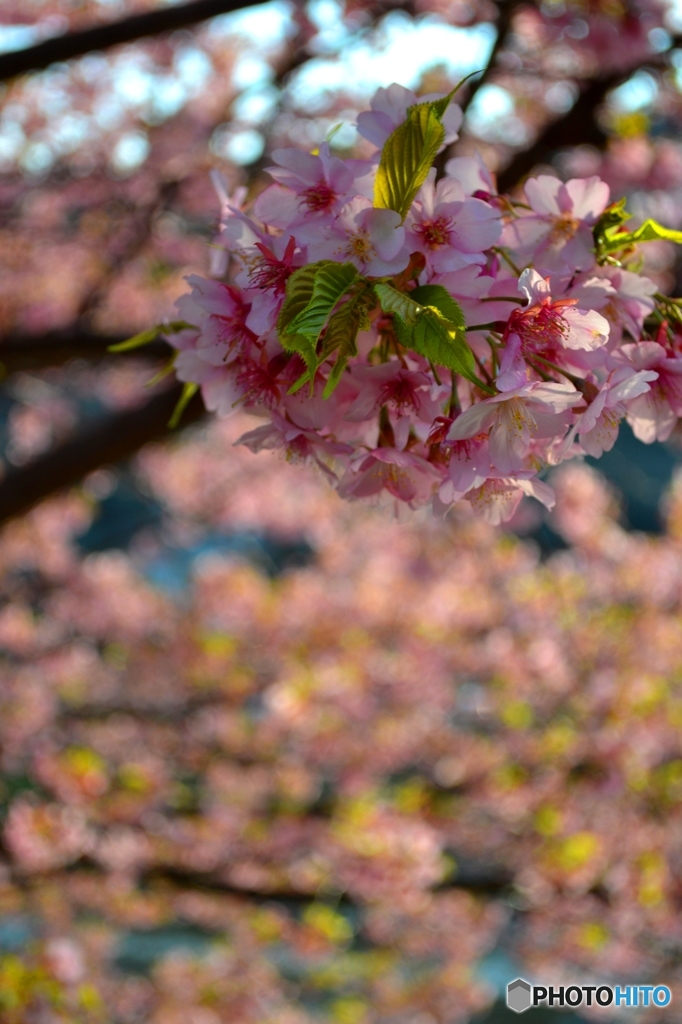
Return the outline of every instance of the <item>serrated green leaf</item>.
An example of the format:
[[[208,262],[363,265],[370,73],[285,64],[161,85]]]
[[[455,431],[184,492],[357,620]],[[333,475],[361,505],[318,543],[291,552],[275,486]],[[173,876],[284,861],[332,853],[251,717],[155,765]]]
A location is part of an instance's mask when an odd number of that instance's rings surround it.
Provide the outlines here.
[[[179,423],[183,413],[189,402],[199,389],[199,385],[195,383],[184,383],[182,392],[167,426],[171,429],[175,429]]]
[[[311,392],[314,388],[314,377],[317,367],[317,360],[315,360],[313,364],[308,364],[307,368],[289,388],[287,394],[292,395],[298,392],[303,385],[309,381],[311,382]]]
[[[420,304],[411,298],[412,293],[407,294],[398,290],[387,284],[377,283],[374,288],[384,312],[397,314],[408,328],[415,325],[422,308]]]
[[[312,389],[317,363],[316,346],[305,335],[292,333],[290,326],[297,316],[305,310],[312,298],[316,275],[319,269],[333,261],[323,261],[297,269],[287,280],[285,300],[279,314],[276,327],[280,343],[286,351],[298,353],[305,362],[307,370],[288,391],[292,394],[310,379]]]
[[[340,264],[331,262],[316,269],[311,297],[307,305],[289,324],[288,332],[304,335],[316,343],[327,320],[338,302],[358,278],[358,272],[354,265],[349,263]]]
[[[458,331],[462,332],[466,331],[466,323],[463,311],[457,302],[442,285],[426,285],[415,288],[410,294],[413,300],[425,306],[435,307],[445,319],[455,326]]]
[[[414,350],[435,364],[444,366],[474,383],[488,393],[494,393],[476,374],[474,357],[465,337],[465,320],[460,307],[442,286],[423,286],[406,295],[388,285],[378,284],[374,286],[383,310],[394,314],[394,329],[399,342],[403,347]],[[414,295],[423,301],[415,301]]]
[[[310,381],[311,386],[310,390],[312,396],[316,371],[319,364],[315,345],[304,335],[286,335],[286,350],[299,354],[305,363],[307,368],[303,375],[288,389],[288,394],[294,394],[306,381]]]
[[[480,72],[476,71],[464,77],[451,92],[439,100],[420,103],[408,108],[405,121],[394,130],[384,144],[375,182],[374,208],[394,210],[400,214],[401,220],[405,219],[417,192],[425,180],[445,137],[442,119],[455,94],[466,80]]]
[[[401,346],[407,349],[412,348],[412,336],[413,326],[408,326],[398,313],[395,312],[393,322],[394,331]]]
[[[626,197],[622,197],[621,199],[607,206],[599,218],[593,229],[593,236],[595,244],[598,250],[602,249],[605,240],[608,232],[619,228],[631,215],[625,210],[626,202]]]
[[[370,325],[368,311],[374,303],[373,291],[365,286],[354,295],[332,315],[326,328],[320,362],[336,351],[337,358],[327,381],[323,394],[323,398],[328,398],[336,388],[349,358],[357,354],[356,339],[360,331],[369,329]]]
[[[450,322],[441,316],[439,310],[431,306],[426,306],[411,333],[411,347],[433,363],[444,366],[467,379],[489,393],[495,393],[479,379],[475,371],[475,362],[472,350]]]
[[[296,270],[287,280],[285,298],[277,320],[276,329],[280,341],[286,349],[284,339],[289,332],[289,327],[292,321],[306,308],[312,297],[316,273],[321,263],[307,265]]]
[[[153,342],[163,335],[177,333],[185,329],[198,329],[193,325],[180,320],[166,324],[159,324],[149,329],[139,333],[122,342],[111,345],[107,347],[107,351],[113,353],[119,353],[134,350],[145,345]]]
[[[445,138],[445,130],[432,102],[416,104],[408,109],[406,120],[394,130],[384,144],[375,181],[374,208],[395,210],[404,220],[419,189],[425,180],[436,156]]]
[[[471,78],[482,73],[483,69],[479,69],[464,76],[452,90],[447,95],[436,101],[433,101],[433,106],[438,116],[442,118],[448,107],[463,84]]]
[[[353,264],[339,264],[333,261],[324,260],[296,270],[287,281],[285,300],[277,322],[277,331],[280,342],[285,350],[298,353],[304,359],[307,369],[288,390],[289,395],[296,392],[309,380],[312,392],[319,360],[317,354],[317,341],[327,319],[338,301],[352,285],[359,275]]]

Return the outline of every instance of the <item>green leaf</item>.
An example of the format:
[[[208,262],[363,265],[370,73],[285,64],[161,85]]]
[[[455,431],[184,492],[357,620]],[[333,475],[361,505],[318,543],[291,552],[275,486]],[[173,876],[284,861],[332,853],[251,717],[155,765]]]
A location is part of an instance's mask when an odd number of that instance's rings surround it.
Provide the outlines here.
[[[328,398],[336,388],[349,358],[357,354],[356,340],[359,332],[370,328],[368,312],[375,302],[372,290],[366,286],[358,291],[331,316],[325,333],[320,361],[329,357],[332,353],[337,352],[337,357],[324,389],[323,397]]]
[[[445,137],[442,119],[452,99],[461,86],[472,75],[467,75],[443,98],[414,105],[408,108],[405,121],[394,130],[384,144],[375,182],[374,208],[394,210],[400,214],[401,220],[405,219],[417,192],[425,180]]]
[[[180,320],[166,324],[159,324],[149,329],[139,333],[122,342],[108,346],[107,352],[118,353],[133,350],[153,342],[163,335],[177,333],[185,329],[198,329],[193,325]]]
[[[646,220],[639,228],[632,232],[625,232],[620,229],[622,225],[629,217],[624,208],[626,199],[622,199],[611,207],[607,208],[594,229],[595,244],[599,255],[608,255],[644,242],[655,240],[662,240],[682,244],[682,231],[667,228],[652,219]],[[602,220],[610,215],[611,223],[600,229]]]
[[[307,305],[291,322],[288,327],[288,332],[305,335],[316,343],[323,328],[332,311],[338,302],[358,278],[358,270],[350,263],[341,264],[325,261],[325,265],[316,269],[311,297]]]
[[[298,353],[305,362],[307,370],[288,391],[293,394],[306,380],[310,379],[312,388],[317,364],[316,346],[306,336],[291,331],[291,325],[298,315],[305,310],[312,298],[316,275],[321,265],[321,263],[307,265],[297,270],[287,279],[285,299],[277,321],[277,334],[282,347],[287,351]],[[324,261],[325,264],[332,261]]]
[[[464,76],[452,90],[447,95],[436,101],[433,101],[433,106],[438,116],[442,118],[446,111],[448,106],[463,84],[471,78],[482,73],[483,69],[479,69]]]
[[[593,236],[595,245],[599,251],[602,248],[608,232],[618,228],[631,216],[625,209],[626,201],[626,197],[622,197],[621,199],[607,206],[599,218],[593,229]]]
[[[411,343],[410,347],[434,363],[446,367],[469,380],[488,393],[495,393],[476,375],[474,355],[467,343],[458,333],[456,327],[443,317],[435,307],[429,306],[424,309],[411,333]]]
[[[307,369],[289,389],[288,394],[296,393],[308,380],[313,390],[315,374],[319,363],[317,355],[317,341],[326,321],[336,304],[358,278],[357,269],[351,264],[340,264],[333,261],[325,260],[296,270],[287,281],[285,300],[277,322],[277,329],[280,342],[287,351],[297,352],[305,361]]]
[[[667,228],[659,224],[652,219],[649,219],[629,236],[634,244],[654,240],[664,240],[673,242],[677,244],[682,244],[682,231]]]
[[[289,327],[293,320],[306,308],[312,297],[316,273],[319,268],[320,263],[306,265],[296,270],[287,280],[285,299],[279,314],[276,327],[279,339],[285,348],[287,347],[284,340],[290,332]]]
[[[383,310],[394,314],[394,327],[398,340],[402,346],[417,352],[435,364],[444,366],[466,378],[489,394],[495,393],[476,375],[474,355],[465,338],[465,320],[461,308],[442,286],[433,285],[423,286],[408,294],[400,292],[388,285],[378,283],[374,286]]]
[[[435,307],[445,319],[455,326],[458,331],[462,332],[466,331],[466,323],[463,311],[457,302],[442,285],[424,285],[416,288],[411,294],[412,299],[426,306]]]
[[[413,327],[416,323],[422,308],[420,304],[411,298],[412,293],[408,294],[401,292],[387,284],[377,283],[374,288],[384,312],[397,314],[406,326]]]
[[[384,144],[375,182],[374,208],[395,210],[400,215],[401,221],[405,219],[417,192],[425,180],[436,156],[445,138],[445,130],[433,103],[428,102],[409,107],[405,121],[395,129]]]
[[[180,397],[176,405],[168,425],[169,429],[175,429],[178,425],[181,419],[182,415],[190,400],[199,389],[199,385],[195,383],[185,383]]]

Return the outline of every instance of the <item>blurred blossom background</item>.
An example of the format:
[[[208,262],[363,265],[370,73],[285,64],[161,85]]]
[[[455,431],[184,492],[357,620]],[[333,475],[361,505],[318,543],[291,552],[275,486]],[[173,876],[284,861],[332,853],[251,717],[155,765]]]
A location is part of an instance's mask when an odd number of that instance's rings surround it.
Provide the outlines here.
[[[508,191],[532,170],[603,177],[636,215],[682,228],[682,5],[661,0],[308,0],[278,0],[252,7],[202,2],[203,20],[161,0],[0,0],[0,453],[0,1021],[17,1024],[503,1024],[505,983],[517,976],[552,983],[664,983],[674,991],[669,1009],[642,1011],[637,1021],[677,1020],[682,993],[682,485],[679,439],[644,448],[624,426],[617,446],[593,467],[588,461],[556,471],[557,511],[550,515],[523,504],[505,533],[459,510],[443,523],[421,516],[396,524],[380,509],[342,502],[313,469],[233,445],[255,422],[243,414],[211,421],[193,401],[177,431],[166,428],[178,391],[160,372],[170,352],[161,341],[128,356],[108,354],[108,346],[169,316],[190,272],[207,274],[218,209],[211,169],[255,196],[267,183],[268,152],[288,144],[311,150],[330,134],[334,152],[363,155],[353,124],[376,88],[395,81],[421,92],[447,91],[467,73],[482,70],[461,92],[465,130],[447,156],[480,153]],[[668,293],[682,294],[682,264],[671,245],[655,241],[646,248],[646,272]],[[121,33],[128,39],[118,46],[76,34],[100,26]],[[560,1020],[627,1019],[603,1010]],[[528,1019],[553,1021],[557,1014],[533,1009]]]

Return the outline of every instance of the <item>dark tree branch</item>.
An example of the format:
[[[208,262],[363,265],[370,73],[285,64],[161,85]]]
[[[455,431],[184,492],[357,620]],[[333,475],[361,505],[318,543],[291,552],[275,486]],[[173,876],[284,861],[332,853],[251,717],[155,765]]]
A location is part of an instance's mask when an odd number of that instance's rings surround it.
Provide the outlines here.
[[[520,5],[521,0],[502,0],[498,3],[499,15],[496,28],[497,32],[496,38],[489,57],[487,65],[478,79],[468,84],[468,90],[465,100],[461,102],[462,112],[466,113],[479,89],[488,82],[494,69],[499,54],[506,44],[511,30],[511,25],[514,13]],[[453,146],[448,146],[435,158],[436,177],[438,181],[444,176],[446,164],[452,154]]]
[[[557,120],[548,124],[530,148],[515,155],[510,163],[498,176],[498,188],[501,193],[507,192],[521,181],[538,163],[547,162],[558,149],[587,144],[602,148],[607,137],[595,118],[595,112],[604,100],[607,93],[623,80],[623,74],[602,77],[594,80],[585,88],[569,111]]]
[[[641,67],[664,68],[669,62],[671,50],[660,54],[653,54],[626,72],[613,73],[593,79],[584,87],[573,107],[558,119],[546,125],[534,143],[527,149],[516,154],[510,163],[498,176],[498,188],[501,193],[507,192],[519,183],[539,163],[548,162],[557,150],[580,145],[591,145],[602,149],[608,138],[599,124],[596,115],[608,92],[625,82]],[[672,49],[682,45],[682,34],[672,36]]]
[[[511,30],[513,17],[517,9],[521,6],[522,0],[508,0],[504,2],[498,0],[499,17],[496,25],[497,35],[487,64],[481,76],[470,83],[466,99],[461,105],[465,114],[479,89],[488,82],[495,68],[497,57],[508,41]]]
[[[241,0],[193,0],[193,2],[175,6],[164,6],[156,10],[128,17],[119,21],[61,35],[22,50],[5,54],[0,57],[0,80],[7,80],[22,74],[43,69],[54,63],[65,61],[82,56],[90,52],[132,42],[147,37],[189,26],[222,14],[239,10],[252,5]]]
[[[164,437],[171,433],[168,423],[182,392],[182,385],[178,384],[152,396],[143,406],[103,417],[93,424],[86,424],[72,438],[23,467],[10,470],[0,482],[0,524],[25,513],[53,493],[76,484],[85,476],[101,466],[119,462],[132,456],[144,444]],[[198,420],[204,415],[204,405],[198,392],[188,404],[182,419],[183,426]]]
[[[161,182],[152,201],[135,209],[127,239],[118,252],[114,252],[109,255],[100,278],[82,297],[78,307],[77,320],[83,324],[87,324],[95,310],[105,301],[109,288],[121,272],[144,248],[150,238],[156,216],[163,210],[171,206],[178,192],[179,182],[175,180]]]
[[[50,366],[60,366],[72,359],[95,361],[112,357],[107,347],[124,341],[127,335],[102,335],[75,328],[66,330],[50,332],[43,335],[8,335],[0,341],[0,373],[4,375],[23,370],[35,370]],[[151,361],[168,360],[173,352],[172,347],[161,339],[153,343],[126,353],[125,358],[141,358]]]
[[[204,873],[176,866],[155,865],[149,868],[144,877],[146,882],[165,881],[223,894],[237,896],[261,902],[281,900],[286,903],[305,904],[325,896],[324,892],[305,892],[291,888],[277,888],[269,891],[258,888],[244,888],[236,886],[217,873]],[[452,877],[436,886],[432,891],[440,892],[450,889],[464,889],[484,895],[495,896],[508,889],[513,882],[513,873],[504,867],[482,863],[470,866],[462,865]],[[340,903],[347,906],[358,905],[358,901],[347,895],[341,895]]]

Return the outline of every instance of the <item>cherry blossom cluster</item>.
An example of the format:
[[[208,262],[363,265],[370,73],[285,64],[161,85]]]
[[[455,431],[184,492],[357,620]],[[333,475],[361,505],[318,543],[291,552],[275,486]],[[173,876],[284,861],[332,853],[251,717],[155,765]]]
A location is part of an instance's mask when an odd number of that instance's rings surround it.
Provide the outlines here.
[[[325,141],[313,154],[295,149],[274,150],[269,175],[275,180],[246,208],[243,188],[230,197],[219,180],[223,216],[213,256],[212,279],[190,276],[191,292],[178,301],[181,329],[170,338],[177,349],[175,372],[188,388],[199,386],[208,409],[223,417],[242,407],[266,420],[240,439],[249,449],[278,449],[290,460],[316,462],[345,499],[369,499],[417,508],[428,504],[440,515],[462,498],[494,525],[510,518],[525,493],[552,507],[555,497],[543,474],[564,460],[586,454],[597,457],[612,447],[624,418],[644,443],[668,439],[682,411],[682,327],[678,304],[658,294],[655,284],[639,271],[637,242],[681,236],[650,222],[630,233],[623,201],[611,204],[608,185],[596,177],[567,181],[545,174],[526,180],[524,202],[498,195],[492,175],[479,157],[457,157],[446,162],[444,176],[410,166],[410,144],[422,162],[458,138],[463,113],[448,98],[420,97],[397,84],[377,92],[368,111],[358,115],[358,131],[377,151],[367,159],[340,159]]]

